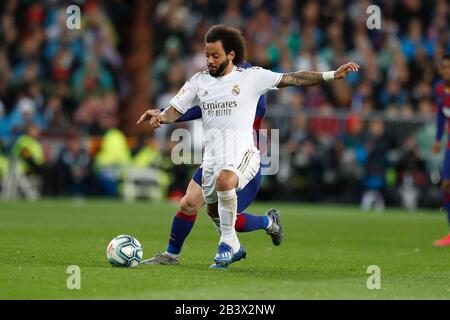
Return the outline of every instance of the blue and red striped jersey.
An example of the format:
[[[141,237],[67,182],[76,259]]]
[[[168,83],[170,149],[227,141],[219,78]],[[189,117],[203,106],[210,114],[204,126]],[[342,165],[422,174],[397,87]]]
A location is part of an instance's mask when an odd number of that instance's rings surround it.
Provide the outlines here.
[[[445,124],[449,125],[450,121],[450,92],[446,93],[445,90],[445,81],[439,81],[435,86],[434,92],[435,94],[435,101],[437,108],[437,123],[436,140],[439,141],[441,140],[444,133],[445,128]]]

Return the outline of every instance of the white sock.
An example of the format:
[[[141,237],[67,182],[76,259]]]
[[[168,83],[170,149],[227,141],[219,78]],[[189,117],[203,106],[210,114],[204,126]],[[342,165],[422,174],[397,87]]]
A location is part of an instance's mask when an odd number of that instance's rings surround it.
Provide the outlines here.
[[[237,213],[237,197],[235,189],[233,189],[226,191],[217,191],[218,197],[218,210],[220,219],[221,235],[220,242],[224,242],[232,247],[234,253],[240,249],[240,243],[237,237],[235,229],[235,225]]]
[[[272,219],[268,218],[269,222],[268,227],[267,225],[266,230],[270,228],[272,225]]]
[[[165,252],[164,254],[172,258],[177,259],[179,255],[180,254],[173,254],[166,251]]]

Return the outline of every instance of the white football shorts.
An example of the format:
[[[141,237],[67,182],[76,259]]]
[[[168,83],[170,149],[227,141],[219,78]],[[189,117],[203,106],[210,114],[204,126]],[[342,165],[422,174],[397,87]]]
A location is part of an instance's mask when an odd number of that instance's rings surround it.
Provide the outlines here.
[[[216,187],[216,178],[221,170],[228,170],[233,172],[239,177],[238,187],[236,188],[236,192],[242,190],[256,175],[260,167],[260,156],[259,151],[250,150],[245,153],[240,161],[237,161],[238,165],[230,164],[222,166],[212,169],[204,167],[202,169],[202,188],[204,200],[208,204],[216,203],[218,199]]]

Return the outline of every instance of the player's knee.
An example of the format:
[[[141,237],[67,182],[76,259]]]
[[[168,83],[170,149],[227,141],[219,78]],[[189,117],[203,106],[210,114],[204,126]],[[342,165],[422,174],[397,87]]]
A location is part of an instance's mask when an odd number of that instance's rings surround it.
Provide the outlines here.
[[[186,196],[184,196],[181,200],[179,210],[188,215],[193,215],[197,214],[201,206],[192,199]]]
[[[444,180],[441,187],[443,192],[446,193],[450,193],[450,180]]]
[[[216,179],[216,189],[219,191],[225,191],[230,190],[237,187],[238,182],[238,178],[236,174],[233,172],[228,170],[224,170],[219,173],[219,174]]]

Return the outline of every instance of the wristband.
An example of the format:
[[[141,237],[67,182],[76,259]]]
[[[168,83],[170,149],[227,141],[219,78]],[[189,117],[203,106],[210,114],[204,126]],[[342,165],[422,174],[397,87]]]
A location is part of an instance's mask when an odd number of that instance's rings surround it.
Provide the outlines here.
[[[329,71],[327,72],[323,72],[322,74],[324,82],[325,81],[329,81],[334,80],[335,71]]]

